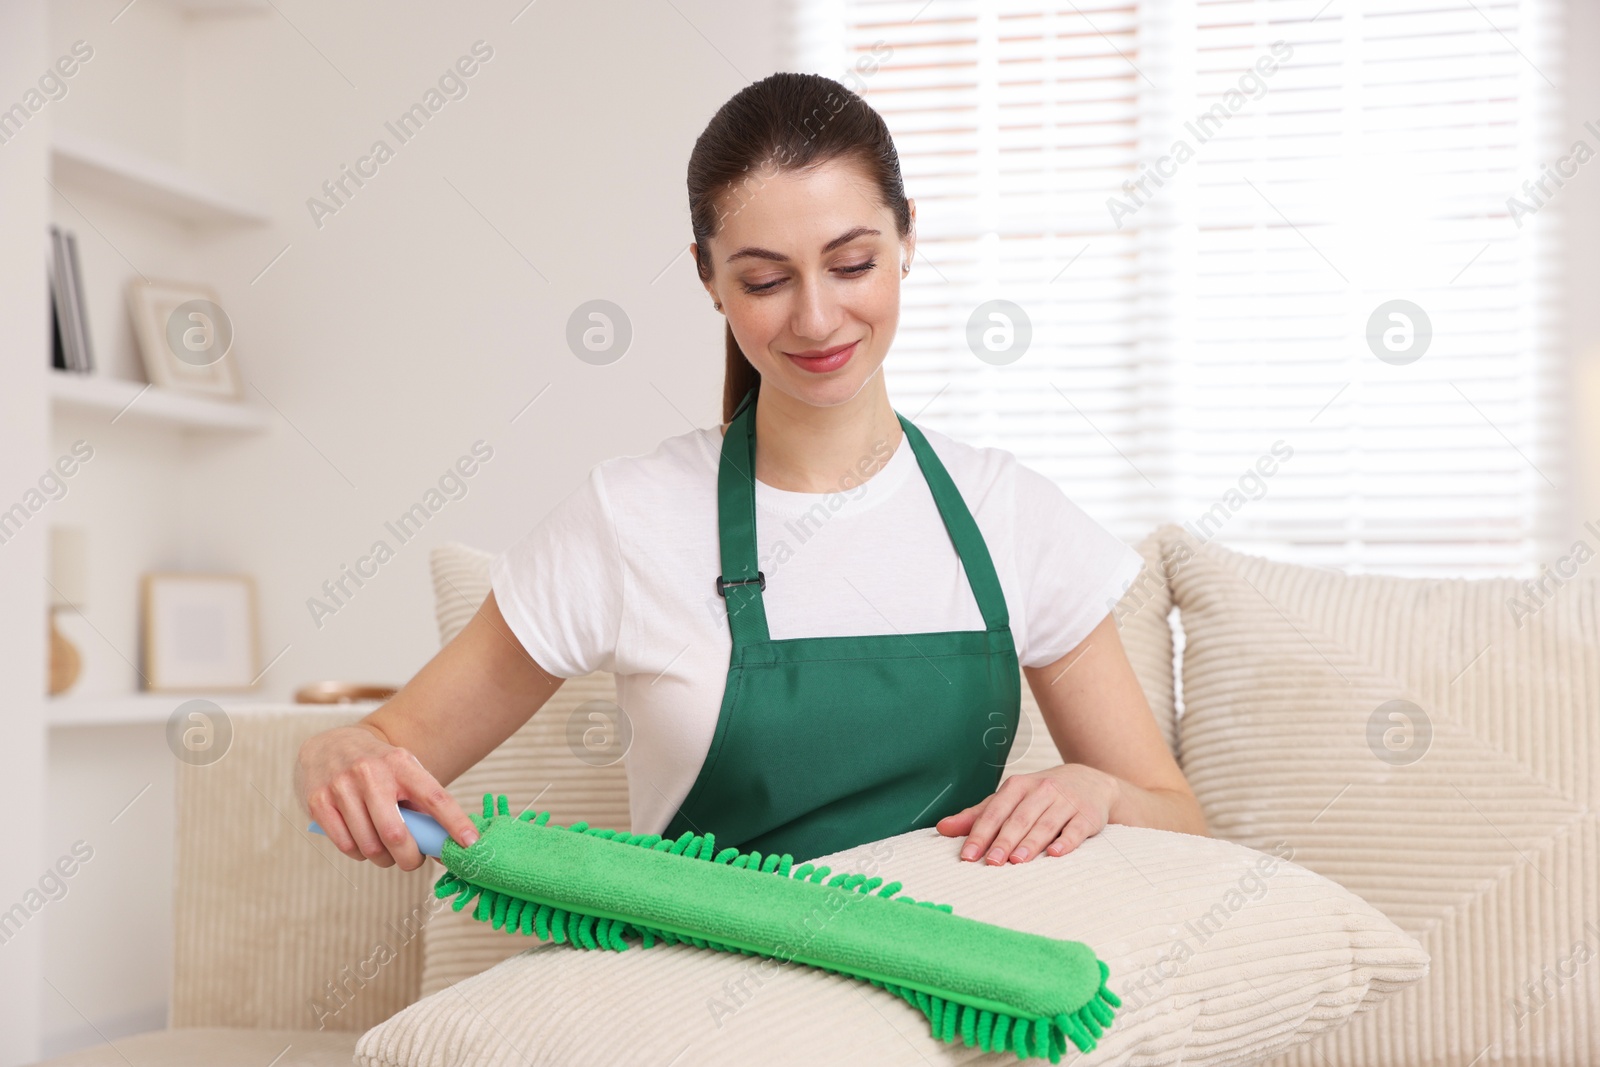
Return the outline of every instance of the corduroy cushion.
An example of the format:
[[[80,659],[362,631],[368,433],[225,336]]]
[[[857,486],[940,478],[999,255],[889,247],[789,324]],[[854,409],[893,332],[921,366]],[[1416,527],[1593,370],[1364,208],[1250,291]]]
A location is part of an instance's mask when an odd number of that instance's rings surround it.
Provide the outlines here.
[[[1427,958],[1416,942],[1358,896],[1292,862],[1287,841],[1264,853],[1210,838],[1112,824],[1067,855],[1000,867],[958,862],[960,840],[922,829],[822,858],[837,870],[869,872],[900,880],[914,897],[952,905],[956,914],[1044,935],[1083,941],[1111,968],[1109,985],[1124,1002],[1092,1055],[1096,1067],[1245,1065],[1290,1048],[1371,1009],[1427,971]],[[623,953],[582,950],[488,928],[525,951],[417,1002],[361,1037],[354,1061],[367,1067],[522,1067],[653,1062],[703,1065],[838,1062],[915,1065],[990,1060],[977,1048],[938,1042],[916,1008],[862,981],[808,967],[679,945],[633,946]]]
[[[1401,992],[1390,1005],[1274,1062],[1279,1067],[1591,1066],[1600,1063],[1600,815],[1600,583],[1585,575],[1550,583],[1536,597],[1514,579],[1434,580],[1345,575],[1198,544],[1179,526],[1160,529],[1184,633],[1181,761],[1214,835],[1259,849],[1279,840],[1294,841],[1297,862],[1350,888],[1419,940],[1434,960],[1430,978]]]
[[[534,801],[558,823],[584,821],[596,826],[631,829],[624,763],[596,767],[575,757],[568,739],[569,724],[589,701],[616,701],[614,676],[599,672],[566,681],[532,719],[488,756],[448,785],[450,793],[469,811],[479,810],[483,793],[508,793],[521,805]],[[1122,641],[1169,747],[1176,753],[1176,729],[1173,719],[1172,635],[1167,618],[1172,605],[1154,533],[1137,546],[1147,565],[1113,609]],[[424,956],[420,991],[425,996],[490,967],[521,948],[498,932],[433,903],[423,935]],[[429,553],[441,645],[446,644],[466,625],[490,591],[489,565],[494,554],[457,543],[446,543]],[[1006,766],[1007,774],[1032,772],[1061,762],[1026,680],[1022,686],[1023,720]],[[424,866],[435,878],[444,869],[434,860]]]

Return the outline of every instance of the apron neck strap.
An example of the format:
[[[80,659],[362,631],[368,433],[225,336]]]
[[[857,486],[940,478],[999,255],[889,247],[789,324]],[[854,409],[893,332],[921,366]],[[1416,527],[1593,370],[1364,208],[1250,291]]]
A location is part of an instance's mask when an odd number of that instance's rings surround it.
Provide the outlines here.
[[[735,647],[770,640],[762,593],[767,577],[758,570],[755,498],[755,398],[758,387],[752,387],[737,407],[723,439],[718,475],[718,510],[721,572],[716,587],[724,598]],[[988,631],[1008,628],[1010,616],[986,543],[958,489],[920,430],[896,411],[896,417],[910,443],[964,569]]]

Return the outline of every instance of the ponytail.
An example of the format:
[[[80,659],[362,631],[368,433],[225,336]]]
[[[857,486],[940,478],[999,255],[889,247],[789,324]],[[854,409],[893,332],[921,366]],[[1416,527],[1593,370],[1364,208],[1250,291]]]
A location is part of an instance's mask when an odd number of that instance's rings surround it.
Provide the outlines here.
[[[732,420],[734,410],[750,389],[760,385],[760,374],[744,355],[729,324],[725,323],[725,340],[726,356],[722,421],[726,423]]]

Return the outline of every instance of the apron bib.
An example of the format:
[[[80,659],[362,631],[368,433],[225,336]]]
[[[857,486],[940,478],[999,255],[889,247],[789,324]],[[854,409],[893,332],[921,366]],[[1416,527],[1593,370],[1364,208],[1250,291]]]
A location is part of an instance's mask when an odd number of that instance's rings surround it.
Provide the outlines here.
[[[725,600],[733,644],[719,719],[701,771],[663,836],[712,832],[722,846],[809,859],[933,824],[995,792],[1020,716],[1020,670],[1005,600],[983,537],[960,493],[920,430],[896,412],[961,561],[986,629],[770,640],[757,561],[755,477],[755,387],[743,398],[723,438],[718,475],[718,515],[722,574],[715,583]]]

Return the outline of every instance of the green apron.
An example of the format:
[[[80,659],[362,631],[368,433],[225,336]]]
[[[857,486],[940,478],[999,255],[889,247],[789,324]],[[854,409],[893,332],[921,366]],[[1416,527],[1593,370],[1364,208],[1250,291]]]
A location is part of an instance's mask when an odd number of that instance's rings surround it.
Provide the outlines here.
[[[754,387],[737,408],[723,440],[718,476],[718,517],[722,570],[715,587],[725,599],[733,644],[720,715],[702,768],[664,836],[711,832],[722,845],[808,859],[933,824],[995,792],[1020,715],[1020,670],[1005,601],[986,544],[962,497],[920,430],[897,412],[973,591],[986,629],[771,640],[763,601],[764,577],[757,569]]]

